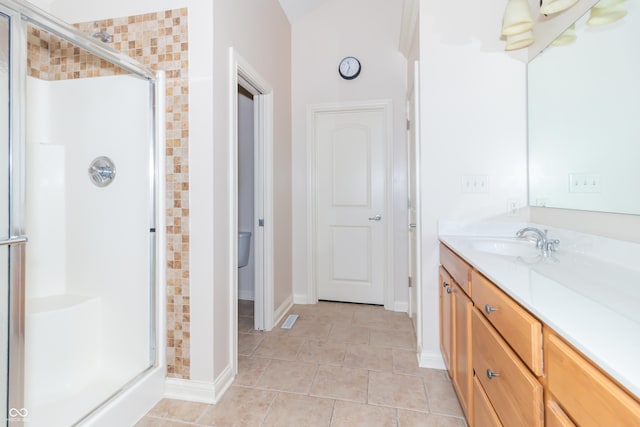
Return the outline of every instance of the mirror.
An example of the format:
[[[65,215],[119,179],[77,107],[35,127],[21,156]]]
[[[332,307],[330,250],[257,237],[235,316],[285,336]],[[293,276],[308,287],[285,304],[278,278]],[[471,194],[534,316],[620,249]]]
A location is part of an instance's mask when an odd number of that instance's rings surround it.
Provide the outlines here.
[[[632,214],[640,214],[640,95],[640,50],[636,45],[640,37],[640,9],[637,2],[623,2],[616,7],[627,11],[626,16],[616,22],[594,27],[586,24],[590,16],[601,16],[603,12],[594,8],[575,24],[576,40],[564,46],[550,46],[531,62],[528,69],[529,157],[529,205]]]

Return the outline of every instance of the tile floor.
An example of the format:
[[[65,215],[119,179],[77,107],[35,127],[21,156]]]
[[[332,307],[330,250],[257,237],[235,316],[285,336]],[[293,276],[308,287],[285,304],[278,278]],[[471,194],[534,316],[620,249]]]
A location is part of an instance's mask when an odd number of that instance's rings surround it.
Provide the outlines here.
[[[445,371],[418,368],[413,327],[406,314],[385,311],[382,307],[352,304],[321,302],[315,305],[295,305],[289,314],[298,314],[299,318],[292,329],[275,328],[270,332],[253,331],[253,302],[239,301],[238,375],[230,388],[218,404],[213,405],[164,399],[136,425],[167,427],[206,426],[343,426],[354,427],[395,426],[402,427],[413,426],[466,427],[465,421],[450,381]]]

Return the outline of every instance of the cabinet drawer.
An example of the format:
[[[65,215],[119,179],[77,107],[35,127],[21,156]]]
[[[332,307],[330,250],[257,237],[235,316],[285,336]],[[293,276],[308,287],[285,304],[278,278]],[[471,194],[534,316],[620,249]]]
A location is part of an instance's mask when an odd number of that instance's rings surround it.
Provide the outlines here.
[[[473,294],[473,300],[476,306],[506,340],[536,376],[542,376],[542,362],[543,358],[542,339],[542,327],[540,322],[478,272],[474,270],[471,275]]]
[[[477,377],[474,375],[473,382],[474,410],[473,417],[473,425],[477,427],[503,427],[499,419],[480,383]]]
[[[570,419],[564,412],[556,402],[551,400],[546,403],[545,408],[545,427],[576,427],[574,423]]]
[[[547,382],[549,390],[573,420],[579,425],[636,426],[640,425],[640,404],[579,354],[554,335],[548,333],[546,337],[547,357]]]
[[[543,426],[543,389],[541,385],[478,310],[474,308],[472,316],[473,340],[472,344],[473,352],[472,362],[476,375],[500,419],[505,426],[518,426],[539,427]],[[493,372],[498,376],[489,378]]]
[[[440,263],[449,273],[467,295],[471,295],[470,284],[470,277],[471,267],[464,261],[443,244],[441,242],[440,247]]]

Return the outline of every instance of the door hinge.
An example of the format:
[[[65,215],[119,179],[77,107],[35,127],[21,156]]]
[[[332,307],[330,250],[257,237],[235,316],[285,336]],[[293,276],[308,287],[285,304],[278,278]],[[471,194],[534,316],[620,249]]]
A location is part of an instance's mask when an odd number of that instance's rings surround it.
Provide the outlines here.
[[[411,121],[408,119],[407,118],[406,127],[406,128],[408,132],[411,128]]]
[[[258,226],[260,227],[264,227],[264,219],[259,219],[258,222]]]
[[[411,288],[412,288],[412,278],[410,277],[408,277],[408,287]]]

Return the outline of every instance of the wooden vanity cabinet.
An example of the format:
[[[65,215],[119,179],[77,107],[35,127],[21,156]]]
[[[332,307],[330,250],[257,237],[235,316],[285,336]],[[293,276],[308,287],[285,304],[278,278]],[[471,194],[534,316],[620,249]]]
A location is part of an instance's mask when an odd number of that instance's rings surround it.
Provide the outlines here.
[[[451,379],[462,409],[467,419],[471,419],[473,394],[472,385],[473,380],[471,339],[471,314],[473,305],[470,298],[467,294],[470,288],[469,280],[471,268],[462,260],[445,247],[441,245],[440,290],[440,341],[442,353]],[[457,279],[449,272],[454,270]],[[458,280],[466,281],[464,285],[460,284]]]
[[[640,426],[640,403],[621,388],[585,358],[552,332],[546,332],[545,337],[546,374],[547,390],[557,403],[576,424],[582,426]]]
[[[455,389],[470,427],[516,426],[539,427],[610,426],[640,426],[640,399],[631,394],[553,331],[489,280],[445,246],[441,244],[440,255],[440,328],[442,352]]]
[[[439,285],[440,327],[440,347],[447,370],[453,379],[453,374],[452,370],[453,366],[453,325],[454,321],[453,314],[453,298],[451,290],[453,285],[453,281],[451,277],[443,267],[439,267]]]

